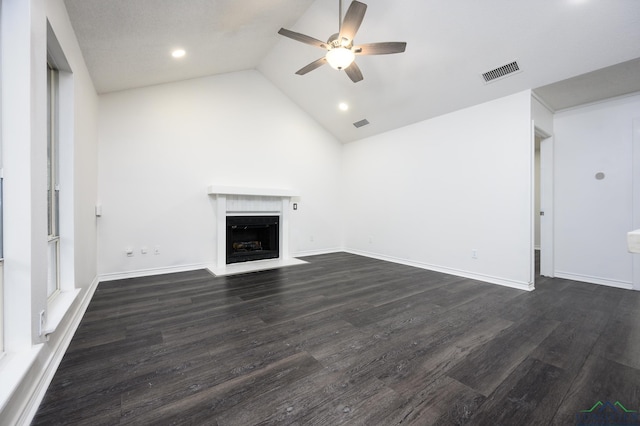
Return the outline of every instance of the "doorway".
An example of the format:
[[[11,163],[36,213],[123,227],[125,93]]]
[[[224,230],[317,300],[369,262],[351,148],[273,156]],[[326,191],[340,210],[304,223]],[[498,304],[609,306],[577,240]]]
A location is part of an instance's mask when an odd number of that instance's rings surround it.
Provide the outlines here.
[[[632,229],[640,229],[640,146],[640,117],[633,119],[632,157],[633,163],[633,170],[632,168],[633,178],[632,184],[633,190],[633,197],[632,201],[633,205],[632,209],[633,213],[633,218]],[[640,291],[640,253],[633,256],[633,288]]]
[[[553,252],[553,137],[540,129],[535,127],[534,138],[534,243],[535,254],[534,258],[535,276],[554,277]]]

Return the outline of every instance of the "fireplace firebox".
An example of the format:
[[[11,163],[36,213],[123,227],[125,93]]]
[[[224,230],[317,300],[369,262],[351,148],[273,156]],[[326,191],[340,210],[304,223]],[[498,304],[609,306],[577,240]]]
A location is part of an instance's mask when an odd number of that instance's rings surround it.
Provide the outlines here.
[[[227,216],[226,221],[226,264],[276,258],[280,256],[279,249],[279,216]]]

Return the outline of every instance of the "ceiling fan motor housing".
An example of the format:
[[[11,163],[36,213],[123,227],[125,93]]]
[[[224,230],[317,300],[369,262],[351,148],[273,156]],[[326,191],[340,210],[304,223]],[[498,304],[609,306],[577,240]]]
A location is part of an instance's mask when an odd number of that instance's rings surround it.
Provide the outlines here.
[[[342,47],[349,49],[353,48],[353,41],[345,37],[339,38],[339,35],[340,34],[336,33],[329,37],[327,41],[328,49]]]

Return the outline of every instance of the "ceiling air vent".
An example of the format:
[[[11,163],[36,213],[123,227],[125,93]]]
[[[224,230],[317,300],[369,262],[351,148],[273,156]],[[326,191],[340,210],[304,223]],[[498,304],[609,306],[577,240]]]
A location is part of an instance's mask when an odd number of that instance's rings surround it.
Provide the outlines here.
[[[359,128],[364,126],[370,124],[368,120],[367,119],[363,119],[361,120],[353,123],[353,125],[357,128]]]
[[[492,82],[505,77],[522,71],[516,61],[512,62],[504,65],[484,73],[482,75],[485,82],[486,83]]]

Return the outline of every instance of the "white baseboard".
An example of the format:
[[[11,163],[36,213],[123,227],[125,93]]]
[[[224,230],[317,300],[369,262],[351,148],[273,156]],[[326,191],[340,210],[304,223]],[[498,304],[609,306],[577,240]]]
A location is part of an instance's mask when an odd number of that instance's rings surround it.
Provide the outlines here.
[[[14,411],[17,418],[6,424],[29,425],[35,416],[48,388],[79,325],[98,285],[97,276],[85,291],[80,302],[75,304],[75,308],[68,313],[70,319],[62,322],[51,337],[50,341],[43,344],[38,354],[43,358],[34,364],[36,370],[31,370],[28,376],[35,378],[30,386],[25,386],[21,394],[16,394],[11,400],[13,407],[23,407]]]
[[[101,274],[98,277],[98,281],[103,282],[124,279],[135,278],[173,273],[193,271],[196,270],[205,269],[209,270],[216,268],[211,264],[204,263],[202,264],[190,264],[177,266],[154,268],[137,270],[124,272],[120,272]],[[344,251],[342,248],[335,248],[331,249],[327,249],[300,251],[292,254],[292,258],[326,254]]]
[[[535,289],[533,283],[529,283],[516,281],[477,273],[435,265],[398,258],[358,250],[346,249],[344,251],[349,253],[391,262],[419,268],[453,275],[476,280],[508,287],[526,291],[531,291]]]
[[[582,282],[601,285],[624,289],[633,290],[633,284],[632,282],[616,280],[573,273],[561,271],[555,271],[554,274],[555,278],[559,278]]]
[[[202,269],[207,269],[208,264],[189,264],[185,265],[166,267],[146,269],[124,272],[101,274],[98,278],[100,282],[110,281],[122,279],[134,278],[158,275],[173,273],[192,271]]]
[[[124,279],[135,278],[173,273],[192,271],[202,269],[211,269],[213,265],[204,263],[202,264],[189,264],[177,266],[144,269],[124,272],[118,272],[102,274],[98,275],[98,281],[103,282]],[[341,248],[312,250],[296,252],[290,257],[297,258],[307,256],[319,255],[345,251]]]
[[[332,249],[323,249],[313,250],[299,251],[293,254],[293,257],[299,258],[300,257],[329,254],[334,253],[343,252],[346,250],[342,248],[334,248]]]

